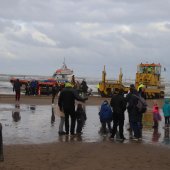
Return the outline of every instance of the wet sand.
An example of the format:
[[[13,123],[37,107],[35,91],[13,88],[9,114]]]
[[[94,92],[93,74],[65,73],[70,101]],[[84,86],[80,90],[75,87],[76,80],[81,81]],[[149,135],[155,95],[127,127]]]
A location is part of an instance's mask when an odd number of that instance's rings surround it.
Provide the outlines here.
[[[27,104],[42,105],[46,105],[51,104],[52,98],[51,96],[28,96],[22,95],[20,100],[20,104]],[[89,96],[87,101],[84,103],[87,105],[99,105],[103,102],[102,101],[106,100],[110,101],[110,98],[105,98],[98,96]],[[17,103],[15,101],[14,95],[4,95],[0,94],[0,103],[9,104]],[[147,100],[147,101],[149,108],[151,108],[153,104],[153,100]],[[157,100],[157,101],[160,107],[162,107],[163,101],[164,100],[161,99]],[[56,96],[55,102],[57,102],[57,98]]]
[[[4,153],[5,161],[0,163],[0,170],[13,169],[11,170],[26,169],[35,170],[39,169],[44,170],[50,170],[54,169],[61,170],[63,169],[68,170],[87,170],[85,169],[94,170],[113,170],[111,169],[122,170],[126,169],[135,170],[139,169],[142,170],[147,170],[151,169],[158,170],[168,170],[170,166],[170,149],[166,147],[157,146],[149,144],[135,143],[119,143],[112,141],[107,141],[88,143],[79,142],[79,141],[70,140],[67,142],[59,142],[47,144],[29,145],[4,145]],[[44,105],[51,104],[51,97],[41,96],[43,97],[31,96],[21,96],[20,104],[33,104]],[[0,104],[10,104],[15,103],[14,96],[8,95],[0,95]],[[86,100],[86,105],[100,105],[104,98],[96,97],[91,96],[87,102]],[[151,107],[153,101],[148,101],[149,107]],[[162,100],[159,100],[159,105],[162,106]]]

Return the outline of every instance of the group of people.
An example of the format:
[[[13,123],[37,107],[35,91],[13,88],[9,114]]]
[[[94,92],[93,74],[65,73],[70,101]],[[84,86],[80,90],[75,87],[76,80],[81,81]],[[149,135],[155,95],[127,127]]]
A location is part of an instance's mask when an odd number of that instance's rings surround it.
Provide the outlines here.
[[[147,108],[145,91],[145,87],[142,85],[139,86],[138,91],[133,84],[130,86],[130,90],[126,97],[124,95],[123,89],[120,89],[115,93],[112,96],[110,103],[106,100],[102,103],[101,108],[99,112],[100,121],[102,126],[102,130],[105,134],[107,131],[106,124],[108,127],[108,129],[111,134],[110,138],[114,138],[117,132],[119,132],[120,140],[125,140],[124,133],[124,124],[125,116],[124,114],[126,109],[127,109],[130,127],[129,129],[131,133],[131,139],[138,140],[142,139],[142,123],[143,113],[145,113]],[[82,134],[82,128],[86,119],[86,115],[85,110],[82,103],[79,103],[76,109],[75,100],[82,102],[86,102],[87,98],[86,96],[80,95],[77,89],[73,88],[73,84],[67,82],[63,88],[58,88],[55,84],[52,88],[52,103],[54,103],[55,96],[58,94],[58,105],[60,112],[62,112],[60,124],[59,129],[59,135],[68,134],[74,135],[75,131],[76,121],[77,125],[76,134]],[[166,99],[162,109],[164,114],[165,120],[165,127],[170,127],[170,99]],[[159,111],[159,107],[156,102],[153,106],[153,128],[158,128],[159,122],[161,118]],[[21,85],[18,78],[14,84],[14,89],[16,92],[16,100],[20,100],[20,89]],[[86,88],[85,91],[87,90],[87,86],[86,82],[82,82]],[[62,129],[65,123],[65,131]],[[71,126],[70,124],[69,118],[71,118]],[[113,125],[111,124],[113,121]],[[119,131],[118,129],[119,126]]]
[[[142,86],[137,92],[134,85],[132,85],[134,84],[130,85],[130,91],[125,98],[124,95],[123,89],[118,89],[120,90],[116,92],[118,93],[113,95],[112,96],[110,103],[110,105],[107,100],[102,103],[101,108],[99,113],[100,119],[102,125],[102,129],[105,134],[106,130],[106,124],[108,125],[108,129],[111,134],[110,138],[114,140],[115,135],[119,132],[119,137],[122,141],[125,139],[124,134],[124,123],[125,117],[124,113],[127,108],[128,113],[130,128],[131,133],[133,130],[133,134],[132,139],[136,140],[140,140],[142,137],[142,121],[143,113],[146,112],[146,107],[145,98],[144,89]],[[139,102],[143,102],[143,107],[141,108],[138,107]],[[111,127],[111,123],[113,120],[113,127]],[[118,127],[119,127],[119,131],[118,132]]]
[[[124,98],[124,94],[122,89],[120,89],[117,93],[112,96],[110,103],[106,100],[102,103],[101,108],[99,112],[100,121],[102,126],[102,132],[106,134],[106,124],[108,127],[108,129],[111,134],[110,138],[113,140],[118,131],[119,133],[119,140],[123,140],[125,139],[124,134],[124,124],[125,116],[124,114],[126,109],[127,109],[130,127],[128,130],[130,131],[130,138],[134,140],[138,141],[142,139],[142,132],[143,124],[142,126],[143,114],[146,112],[147,108],[145,89],[144,85],[139,86],[138,90],[136,90],[134,84],[130,85],[130,90],[128,94]],[[153,117],[153,126],[154,130],[158,130],[159,123],[162,119],[159,107],[156,101],[155,101],[152,109]],[[164,115],[165,121],[165,128],[169,128],[170,126],[170,99],[165,99],[162,109]],[[113,129],[111,126],[112,121],[113,123]],[[116,128],[119,127],[119,130]]]

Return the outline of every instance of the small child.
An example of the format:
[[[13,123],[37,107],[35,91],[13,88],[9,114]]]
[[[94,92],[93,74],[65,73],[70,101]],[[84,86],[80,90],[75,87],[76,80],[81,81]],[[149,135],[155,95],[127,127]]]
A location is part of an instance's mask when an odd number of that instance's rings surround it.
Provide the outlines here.
[[[161,118],[158,105],[157,104],[156,102],[153,106],[152,113],[153,111],[153,119],[154,123],[153,128],[158,128],[159,122],[160,120],[161,122]]]
[[[164,114],[165,122],[165,128],[170,126],[170,99],[165,99],[164,104],[162,109]]]
[[[101,107],[99,113],[100,121],[102,125],[102,132],[104,133],[108,132],[106,130],[106,124],[107,124],[110,134],[112,130],[111,129],[111,122],[113,118],[113,114],[110,106],[107,100],[105,100],[101,105]]]
[[[79,135],[83,134],[82,133],[82,129],[87,118],[85,111],[85,109],[82,105],[82,104],[79,103],[77,106],[76,113],[77,126],[76,133]]]

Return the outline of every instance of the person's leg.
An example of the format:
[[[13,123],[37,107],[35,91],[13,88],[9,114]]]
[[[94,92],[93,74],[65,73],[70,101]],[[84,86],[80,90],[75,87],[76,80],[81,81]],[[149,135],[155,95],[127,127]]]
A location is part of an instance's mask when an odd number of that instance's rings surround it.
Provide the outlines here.
[[[158,128],[158,121],[156,119],[154,122],[154,128]]]
[[[134,136],[135,138],[139,138],[140,132],[139,125],[138,127],[138,122],[132,122],[132,128],[134,132]]]
[[[59,132],[59,133],[63,133],[64,132],[63,129],[64,124],[65,120],[65,117],[60,117]]]
[[[107,121],[107,125],[110,133],[112,133],[111,124],[111,122],[109,121]]]
[[[71,132],[70,130],[71,134],[74,134],[75,128],[75,124],[76,118],[75,113],[73,113],[69,116],[71,116]]]
[[[17,92],[15,92],[15,99],[17,102]]]
[[[123,132],[124,132],[123,127],[124,129],[124,119],[120,119],[119,122],[119,130],[120,138],[123,139],[125,138]]]
[[[111,138],[115,138],[114,137],[117,131],[118,121],[116,118],[113,122],[113,127],[112,131]]]
[[[170,127],[170,116],[168,116],[168,124]]]
[[[54,92],[52,95],[52,105],[54,102],[56,94]]]
[[[82,128],[83,122],[80,120],[77,121],[77,126],[76,133],[80,134],[82,132]]]
[[[168,117],[165,116],[165,127],[168,123]]]
[[[18,101],[20,101],[20,90],[18,93]]]
[[[65,113],[65,128],[66,134],[69,134],[69,114]]]
[[[102,127],[102,132],[105,133],[106,133],[106,122],[104,120],[102,123],[101,121]]]

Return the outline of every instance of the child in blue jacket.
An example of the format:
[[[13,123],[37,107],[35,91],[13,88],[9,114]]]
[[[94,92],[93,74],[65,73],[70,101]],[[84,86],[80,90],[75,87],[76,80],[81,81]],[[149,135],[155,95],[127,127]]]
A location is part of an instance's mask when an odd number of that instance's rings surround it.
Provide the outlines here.
[[[112,109],[111,108],[107,100],[105,100],[101,105],[101,107],[99,113],[100,121],[102,125],[102,132],[105,133],[106,133],[106,124],[107,124],[110,134],[111,132],[111,124],[113,117]]]

